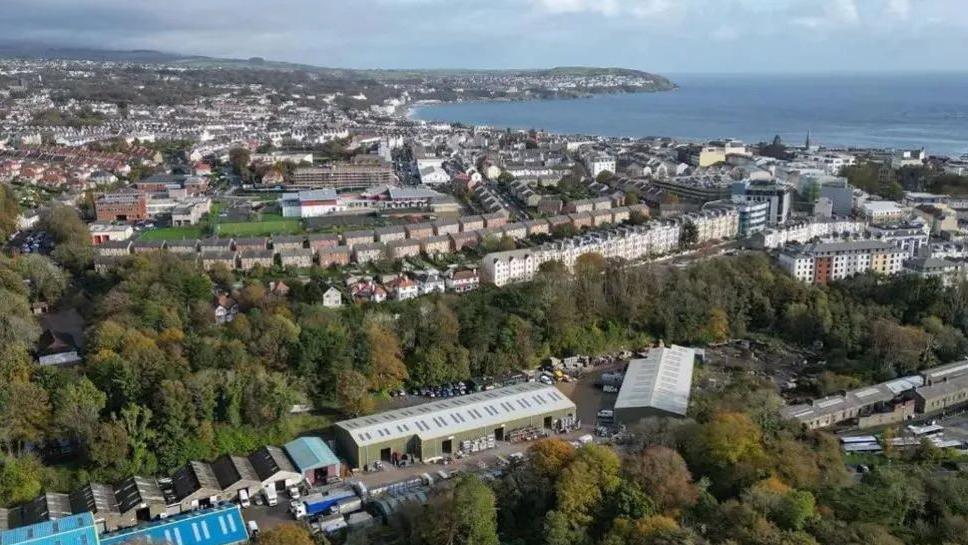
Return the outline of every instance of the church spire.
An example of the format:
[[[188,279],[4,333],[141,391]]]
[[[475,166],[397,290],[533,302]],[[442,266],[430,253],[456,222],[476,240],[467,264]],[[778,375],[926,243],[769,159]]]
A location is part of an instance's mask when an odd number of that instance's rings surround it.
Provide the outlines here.
[[[809,150],[811,146],[810,137],[810,131],[808,130],[806,134],[805,145],[805,149]]]

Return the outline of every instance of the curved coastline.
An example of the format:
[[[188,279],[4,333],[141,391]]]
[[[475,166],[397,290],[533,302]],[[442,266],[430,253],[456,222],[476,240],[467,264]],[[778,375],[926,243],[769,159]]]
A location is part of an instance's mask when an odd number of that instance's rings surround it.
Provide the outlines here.
[[[812,143],[834,148],[887,149],[926,149],[931,153],[957,157],[968,152],[968,126],[958,122],[968,115],[968,74],[945,74],[915,81],[898,75],[900,85],[891,85],[892,76],[859,76],[851,78],[828,76],[781,77],[759,76],[682,78],[674,92],[649,92],[598,94],[588,100],[558,99],[442,102],[409,106],[405,116],[408,120],[520,129],[536,128],[559,134],[641,138],[666,137],[684,141],[704,141],[734,137],[750,143],[771,140],[776,134],[791,145],[803,142],[809,130]]]

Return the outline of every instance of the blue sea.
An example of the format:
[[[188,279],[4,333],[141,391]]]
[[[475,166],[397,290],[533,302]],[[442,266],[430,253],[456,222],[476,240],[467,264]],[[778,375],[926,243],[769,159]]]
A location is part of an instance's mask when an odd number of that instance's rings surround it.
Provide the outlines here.
[[[586,99],[507,102],[471,102],[417,106],[411,114],[417,119],[459,122],[503,128],[542,129],[558,133],[640,137],[663,136],[686,140],[737,138],[750,143],[771,140],[777,133],[787,143],[801,145],[809,130],[812,145],[893,148],[926,148],[930,153],[957,156],[968,152],[968,74],[895,74],[889,75],[695,75],[669,76],[680,88],[672,92],[602,95]]]

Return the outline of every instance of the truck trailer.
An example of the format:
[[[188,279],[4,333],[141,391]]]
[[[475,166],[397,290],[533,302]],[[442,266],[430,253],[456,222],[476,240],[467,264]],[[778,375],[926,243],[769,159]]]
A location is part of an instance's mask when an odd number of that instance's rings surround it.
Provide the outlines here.
[[[329,491],[325,493],[317,493],[309,495],[300,500],[294,500],[291,504],[291,512],[296,519],[301,519],[307,517],[330,513],[332,508],[337,505],[342,500],[356,498],[356,492],[349,488],[342,488]]]

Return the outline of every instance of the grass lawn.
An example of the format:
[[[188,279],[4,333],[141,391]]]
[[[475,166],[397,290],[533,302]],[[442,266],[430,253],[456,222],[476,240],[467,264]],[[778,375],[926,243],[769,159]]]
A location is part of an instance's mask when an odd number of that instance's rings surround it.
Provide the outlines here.
[[[174,227],[160,228],[148,230],[141,233],[139,240],[151,241],[164,240],[198,239],[202,237],[202,229],[198,226],[185,226],[181,227]]]
[[[243,222],[219,223],[216,228],[219,235],[223,237],[232,236],[262,236],[274,234],[295,234],[303,232],[303,228],[300,220],[293,218],[282,218],[281,216],[269,215],[264,215],[261,221]]]

